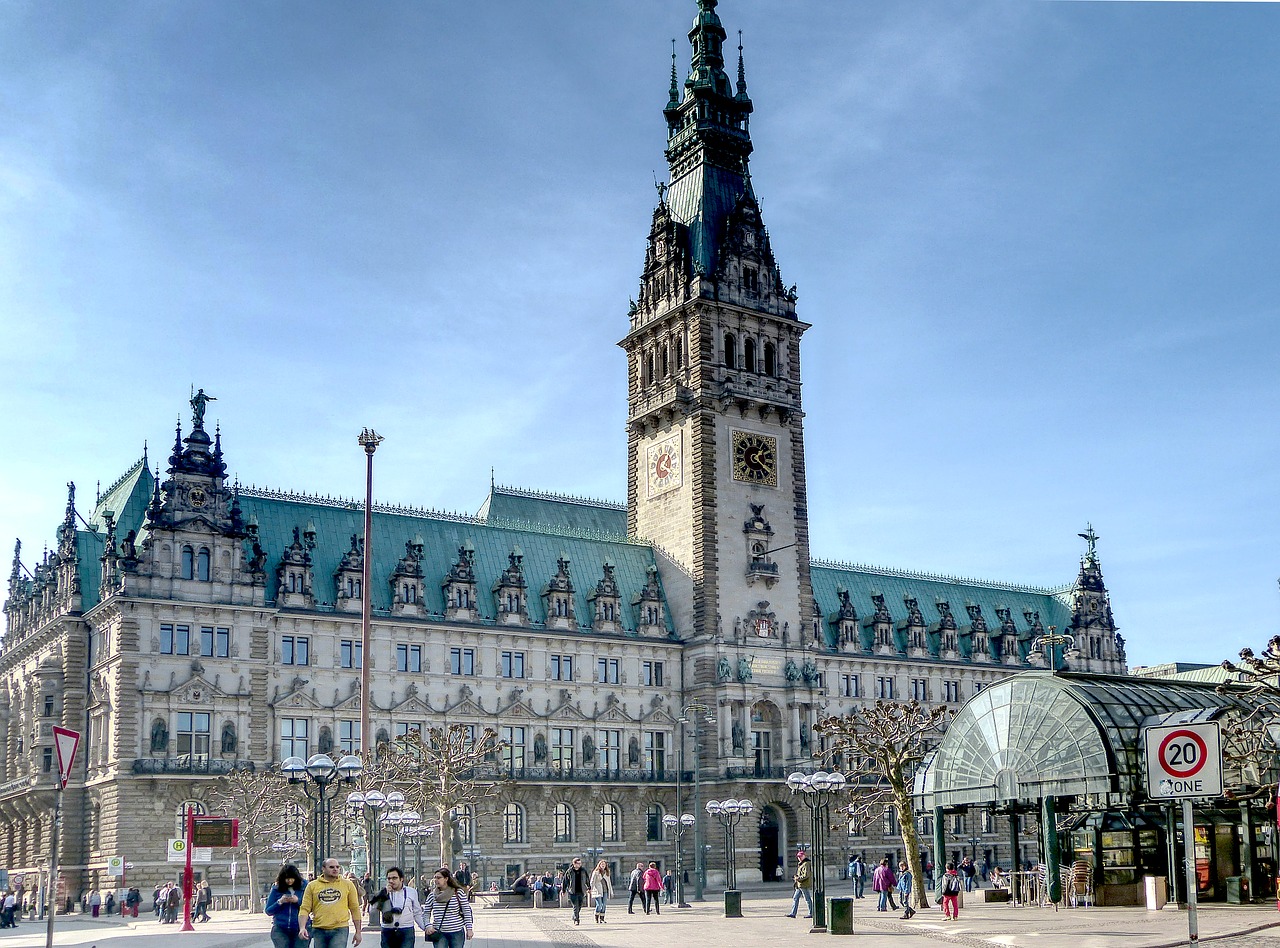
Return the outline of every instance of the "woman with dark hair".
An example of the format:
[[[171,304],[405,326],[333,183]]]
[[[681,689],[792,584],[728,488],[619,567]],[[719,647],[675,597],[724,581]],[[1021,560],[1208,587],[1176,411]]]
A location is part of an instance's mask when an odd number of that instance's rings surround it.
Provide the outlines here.
[[[271,939],[274,948],[306,948],[310,940],[299,937],[299,907],[305,886],[297,867],[287,863],[281,869],[267,899],[265,913],[272,917]]]
[[[440,948],[463,948],[465,941],[474,937],[472,908],[465,892],[454,878],[448,867],[442,867],[435,872],[422,904],[426,937]]]

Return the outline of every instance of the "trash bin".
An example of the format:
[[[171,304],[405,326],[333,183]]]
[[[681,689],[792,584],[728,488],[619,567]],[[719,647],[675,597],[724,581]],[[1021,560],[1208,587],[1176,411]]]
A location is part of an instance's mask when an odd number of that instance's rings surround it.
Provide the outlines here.
[[[854,907],[854,899],[850,897],[833,897],[827,900],[827,911],[828,933],[834,935],[853,935]]]
[[[724,891],[724,913],[727,918],[742,917],[742,894],[740,890],[728,889]]]
[[[1230,904],[1247,904],[1250,900],[1247,878],[1240,876],[1228,876],[1226,880],[1226,902]]]
[[[1167,902],[1167,883],[1165,878],[1161,876],[1145,875],[1143,879],[1143,885],[1145,896],[1146,911],[1160,911]]]

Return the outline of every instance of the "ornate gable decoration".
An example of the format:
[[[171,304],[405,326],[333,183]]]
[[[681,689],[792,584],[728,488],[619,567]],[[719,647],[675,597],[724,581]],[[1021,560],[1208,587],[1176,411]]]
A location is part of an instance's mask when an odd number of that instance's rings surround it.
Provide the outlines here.
[[[666,636],[668,632],[665,620],[660,587],[656,567],[650,563],[646,571],[647,577],[646,584],[632,602],[636,609],[637,633],[643,636]]]
[[[519,546],[514,546],[509,556],[509,564],[494,584],[493,589],[499,621],[506,624],[526,625],[528,619],[527,602],[527,585],[523,572],[523,553]]]
[[[566,554],[561,553],[557,561],[558,570],[554,577],[543,587],[541,594],[544,601],[547,627],[568,630],[577,628],[574,603],[574,588],[570,575],[570,562]]]
[[[475,550],[470,540],[466,540],[458,550],[458,558],[444,578],[442,588],[445,605],[446,617],[453,619],[473,620],[478,618],[478,604],[474,566]]]

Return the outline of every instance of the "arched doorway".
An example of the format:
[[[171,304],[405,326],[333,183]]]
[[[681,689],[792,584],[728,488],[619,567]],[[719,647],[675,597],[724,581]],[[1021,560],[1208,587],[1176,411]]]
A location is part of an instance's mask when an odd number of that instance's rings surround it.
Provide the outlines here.
[[[761,809],[759,823],[759,837],[760,869],[763,882],[782,881],[785,875],[784,867],[784,854],[787,848],[786,839],[786,817],[775,805],[766,805]]]

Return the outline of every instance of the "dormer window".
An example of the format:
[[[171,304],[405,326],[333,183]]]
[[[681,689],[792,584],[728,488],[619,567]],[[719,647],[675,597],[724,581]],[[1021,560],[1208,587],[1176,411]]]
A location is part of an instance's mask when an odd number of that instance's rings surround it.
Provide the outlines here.
[[[198,553],[196,559],[196,579],[206,582],[210,580],[210,551],[206,548],[201,548]]]
[[[758,294],[759,290],[759,281],[758,270],[753,267],[743,267],[743,285],[746,292],[752,294]]]
[[[184,546],[181,553],[181,577],[184,579],[193,579],[195,574],[194,555],[194,551],[192,547],[188,546]]]

